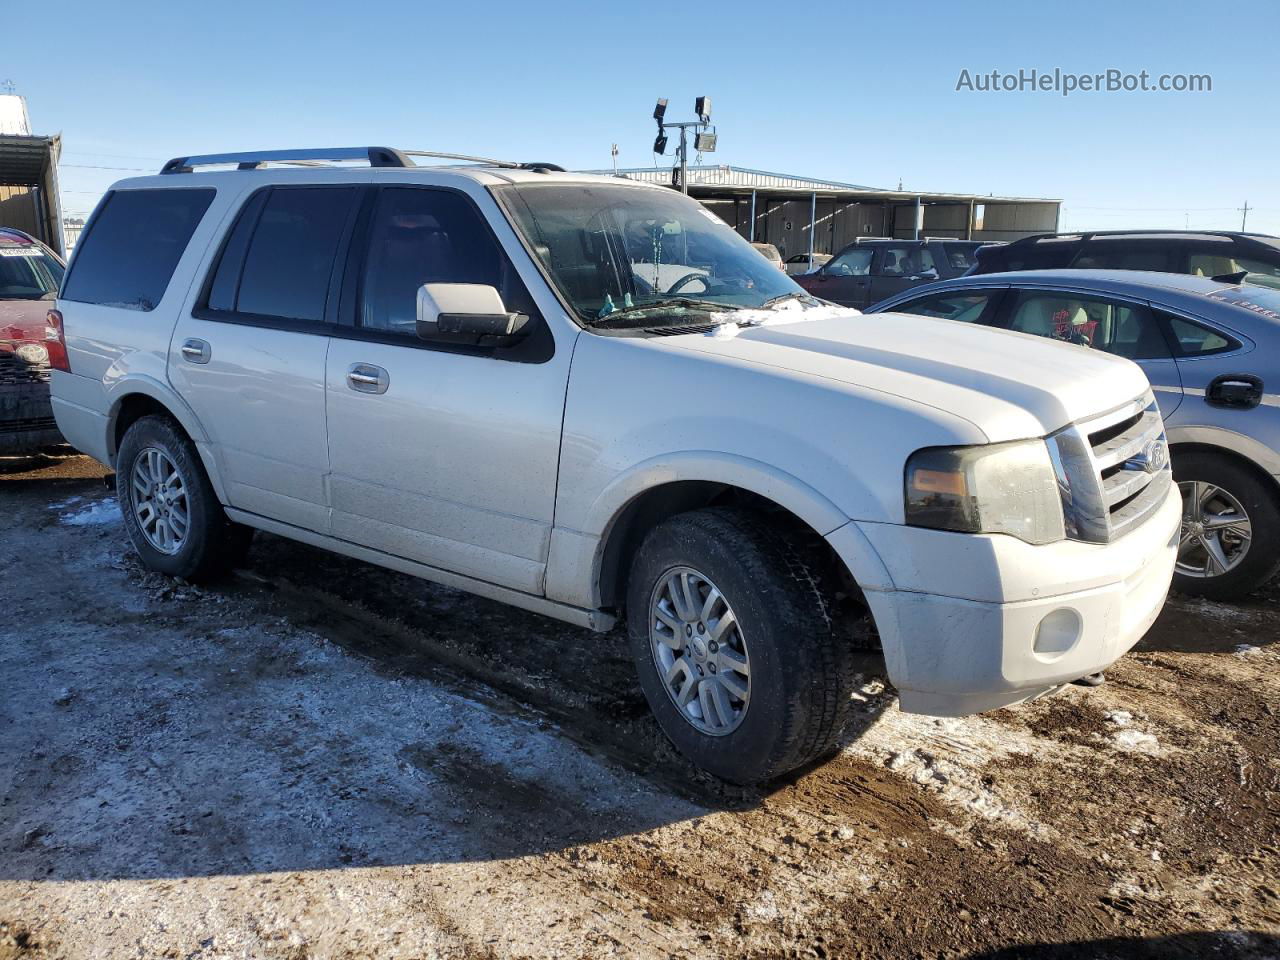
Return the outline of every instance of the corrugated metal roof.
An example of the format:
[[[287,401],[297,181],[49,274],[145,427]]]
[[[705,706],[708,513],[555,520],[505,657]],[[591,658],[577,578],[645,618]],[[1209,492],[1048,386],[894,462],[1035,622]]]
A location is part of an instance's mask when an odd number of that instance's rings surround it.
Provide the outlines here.
[[[840,193],[875,195],[876,199],[890,198],[911,201],[918,197],[928,202],[998,202],[1002,201],[1060,203],[1058,198],[1034,198],[933,191],[888,189],[727,165],[698,165],[687,167],[690,188],[711,188],[718,187],[775,191],[779,194],[816,192],[825,194]],[[630,179],[667,185],[671,184],[672,166],[618,169],[617,173]],[[610,169],[583,172],[608,175],[614,172]]]
[[[56,164],[59,145],[59,137],[15,136],[0,136],[0,183],[11,185],[35,185],[43,183],[49,163]]]

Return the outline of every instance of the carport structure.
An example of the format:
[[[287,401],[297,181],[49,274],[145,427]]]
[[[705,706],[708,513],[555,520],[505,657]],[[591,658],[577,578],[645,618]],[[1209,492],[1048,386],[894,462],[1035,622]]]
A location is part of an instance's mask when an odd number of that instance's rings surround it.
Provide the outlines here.
[[[1061,200],[942,192],[892,190],[724,165],[689,166],[689,193],[751,241],[773,243],[785,259],[798,254],[834,253],[858,237],[887,237],[899,239],[937,238],[1006,241],[1029,235],[1057,231]],[[618,175],[635,180],[672,185],[671,167],[619,169]]]
[[[51,137],[11,134],[0,134],[0,225],[16,227],[36,237],[61,255],[65,254],[62,230],[57,175],[57,167],[61,145],[60,136]]]

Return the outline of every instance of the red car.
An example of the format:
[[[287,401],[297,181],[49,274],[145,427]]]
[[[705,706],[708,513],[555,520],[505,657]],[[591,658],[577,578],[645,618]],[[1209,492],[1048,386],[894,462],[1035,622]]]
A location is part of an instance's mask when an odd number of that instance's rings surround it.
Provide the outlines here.
[[[65,443],[55,424],[50,402],[50,366],[46,344],[46,315],[54,304],[65,268],[62,260],[47,247],[26,233],[12,228],[0,227],[0,455],[33,452],[45,447]]]

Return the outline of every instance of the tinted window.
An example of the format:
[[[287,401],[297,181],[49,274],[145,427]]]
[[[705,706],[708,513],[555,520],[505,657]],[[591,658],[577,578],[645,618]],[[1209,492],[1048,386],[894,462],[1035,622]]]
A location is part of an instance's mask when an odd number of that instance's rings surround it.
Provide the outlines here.
[[[976,322],[983,314],[992,298],[994,291],[971,291],[962,293],[940,294],[919,299],[893,309],[897,312],[947,319],[963,322]]]
[[[823,269],[824,273],[834,276],[866,276],[870,274],[871,263],[874,255],[874,249],[870,247],[852,247],[847,249],[834,258]]]
[[[970,269],[977,261],[976,254],[979,244],[972,243],[943,242],[941,246],[947,261],[953,272],[963,273]]]
[[[1217,353],[1236,348],[1239,344],[1222,334],[1188,320],[1172,315],[1165,315],[1168,322],[1180,356],[1200,356]]]
[[[1233,256],[1228,253],[1193,251],[1189,259],[1189,272],[1194,275],[1210,277],[1230,275],[1245,272],[1249,282],[1275,286],[1280,279],[1280,265],[1257,259]]]
[[[465,196],[446,191],[408,188],[382,189],[373,214],[360,313],[360,326],[392,333],[416,334],[416,296],[421,285],[436,282],[483,284],[497,288],[508,310],[532,314],[533,306],[530,297],[485,222]]]
[[[1078,240],[1051,240],[1026,243],[1013,243],[1001,246],[985,246],[978,251],[978,272],[993,272],[1009,270],[1051,269],[1067,267],[1078,248]]]
[[[1165,242],[1136,240],[1125,238],[1097,238],[1088,243],[1081,254],[1072,264],[1072,268],[1088,268],[1153,271],[1164,272],[1178,271],[1177,248]]]
[[[1029,291],[1020,291],[1010,313],[1009,329],[1095,348],[1134,360],[1168,358],[1170,351],[1155,319],[1144,306],[1072,293]]]
[[[198,224],[216,194],[213,189],[154,189],[111,192],[87,228],[61,295],[62,299],[140,310],[151,310],[161,301],[178,262]]]
[[[880,264],[879,275],[889,277],[912,277],[932,271],[936,276],[937,272],[931,252],[927,248],[917,245],[881,245],[882,257]]]
[[[351,207],[354,189],[349,187],[274,188],[268,196],[248,245],[235,306],[238,312],[295,320],[320,321],[324,319],[335,254]]]

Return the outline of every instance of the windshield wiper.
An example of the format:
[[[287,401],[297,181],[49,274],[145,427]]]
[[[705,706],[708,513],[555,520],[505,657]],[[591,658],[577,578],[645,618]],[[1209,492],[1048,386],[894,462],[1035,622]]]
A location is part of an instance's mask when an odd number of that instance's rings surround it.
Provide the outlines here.
[[[791,299],[799,299],[815,303],[817,303],[817,299],[812,294],[802,291],[795,291],[776,296],[768,299],[761,304],[761,308],[766,308]]]
[[[715,301],[692,298],[677,297],[643,303],[638,303],[632,306],[619,308],[602,317],[588,321],[589,326],[606,326],[619,319],[634,318],[635,315],[663,309],[679,308],[705,310],[715,312],[730,312],[740,308]]]

